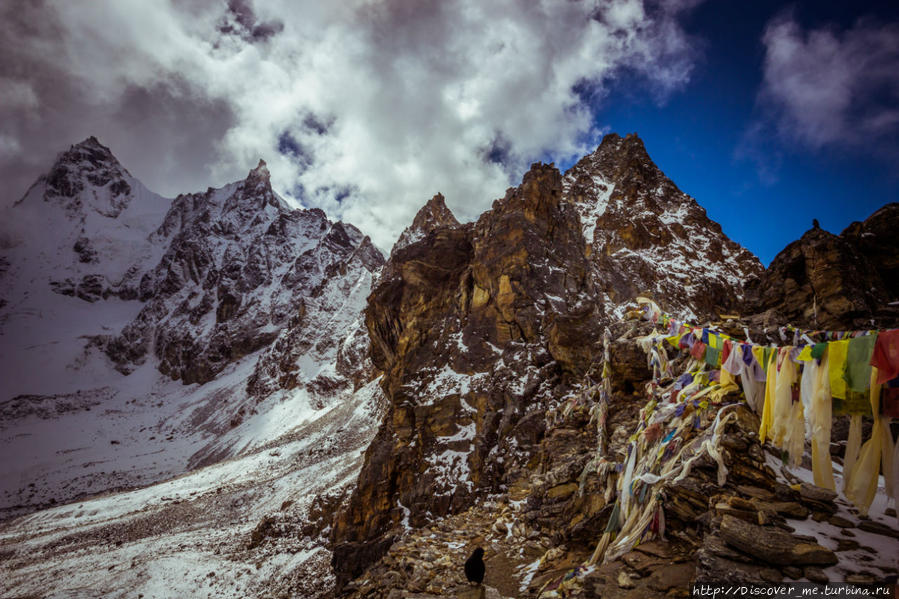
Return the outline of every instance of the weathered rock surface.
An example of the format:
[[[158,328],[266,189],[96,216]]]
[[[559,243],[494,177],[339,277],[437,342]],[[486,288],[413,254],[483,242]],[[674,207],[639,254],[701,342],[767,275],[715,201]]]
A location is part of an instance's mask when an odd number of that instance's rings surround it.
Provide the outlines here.
[[[739,308],[763,268],[749,252],[727,239],[692,198],[683,193],[653,165],[638,137],[609,135],[597,150],[563,176],[550,165],[534,165],[524,178],[475,223],[460,225],[446,211],[442,196],[434,196],[400,239],[371,295],[366,313],[373,362],[384,374],[381,385],[389,401],[386,417],[367,454],[358,485],[332,525],[333,563],[339,587],[366,571],[404,534],[467,508],[490,493],[512,493],[527,499],[523,523],[580,552],[589,552],[602,532],[611,511],[604,478],[595,469],[596,428],[588,409],[596,397],[590,386],[599,379],[602,330],[639,293],[651,293],[667,310],[695,316],[712,316]],[[640,327],[615,325],[611,364],[614,397],[607,422],[610,461],[620,458],[641,406],[634,404],[648,378],[645,356],[634,345],[633,336],[647,332]],[[724,509],[760,525],[810,513],[797,497],[777,497],[758,445],[746,455],[752,464],[735,463],[733,477],[741,486],[758,488],[765,501],[748,509],[727,504]],[[694,531],[715,506],[708,499],[720,493],[713,477],[696,479],[697,473],[670,490],[670,525]],[[727,452],[747,452],[752,444],[743,440]],[[696,465],[696,473],[715,471],[714,463]]]
[[[758,289],[752,291],[755,310],[765,313],[766,324],[791,324],[808,328],[843,329],[899,326],[899,307],[889,305],[899,299],[899,263],[896,231],[899,227],[899,204],[893,203],[882,207],[863,222],[854,222],[838,236],[814,227],[778,254],[760,280]]]
[[[837,563],[836,555],[828,549],[816,543],[803,542],[787,533],[754,525],[725,513],[722,517],[720,528],[720,535],[725,542],[737,550],[777,566],[829,566]]]
[[[445,204],[445,199],[442,194],[438,193],[421,208],[413,220],[412,224],[403,231],[391,250],[392,254],[409,245],[424,238],[430,232],[441,227],[455,227],[459,225],[458,221]]]
[[[709,318],[738,308],[744,297],[744,287],[763,273],[762,265],[753,254],[724,235],[719,225],[710,219],[693,198],[684,193],[652,162],[640,138],[635,133],[623,137],[609,133],[595,152],[583,158],[564,175],[565,198],[577,209],[591,259],[601,274],[603,291],[612,303],[621,306],[641,294],[650,294],[662,302],[667,311],[695,318]]]
[[[366,465],[346,511],[334,523],[334,568],[344,581],[361,573],[367,563],[358,556],[371,556],[369,549],[389,537],[389,530],[424,525],[429,519],[463,509],[478,495],[516,481],[535,451],[544,429],[543,412],[562,391],[591,367],[601,329],[599,295],[575,211],[562,200],[562,175],[552,166],[534,165],[524,178],[475,223],[458,227],[439,227],[417,242],[394,251],[370,299],[365,319],[372,339],[372,361],[384,372],[383,387],[390,401],[387,417],[366,456]]]

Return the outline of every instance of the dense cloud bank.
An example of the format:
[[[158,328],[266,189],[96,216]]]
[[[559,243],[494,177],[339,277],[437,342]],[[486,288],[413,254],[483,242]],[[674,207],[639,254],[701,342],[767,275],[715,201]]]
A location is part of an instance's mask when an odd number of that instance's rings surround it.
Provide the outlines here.
[[[13,1],[0,6],[0,124],[0,173],[4,181],[3,205],[18,199],[61,149],[94,133],[111,148],[132,173],[160,193],[172,195],[242,178],[261,156],[269,163],[276,189],[306,205],[324,208],[330,216],[361,225],[382,248],[388,248],[424,201],[440,190],[461,219],[474,217],[535,159],[566,159],[593,149],[600,134],[594,118],[610,82],[624,73],[643,81],[644,93],[662,99],[688,82],[694,57],[690,39],[677,20],[697,2],[693,0],[588,2],[475,1],[407,2],[397,0],[336,3],[234,0],[218,3],[178,0],[169,2],[107,1],[83,3],[50,0],[42,2]]]

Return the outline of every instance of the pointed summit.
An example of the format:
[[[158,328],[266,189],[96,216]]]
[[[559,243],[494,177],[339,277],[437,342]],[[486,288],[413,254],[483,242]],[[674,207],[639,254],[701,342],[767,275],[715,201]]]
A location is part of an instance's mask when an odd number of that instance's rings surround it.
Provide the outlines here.
[[[260,186],[270,188],[270,181],[271,175],[264,160],[260,159],[256,167],[249,171],[246,181],[251,187],[254,183],[256,188]]]
[[[237,210],[242,213],[244,219],[252,219],[257,211],[266,206],[270,206],[281,212],[289,212],[290,208],[274,191],[271,184],[271,175],[264,160],[260,159],[256,167],[250,170],[244,180],[235,182],[218,190],[211,188],[207,192],[208,199],[215,203],[223,201],[222,206],[222,213]]]
[[[862,222],[853,222],[839,236],[815,226],[785,248],[775,257],[761,278],[754,308],[774,322],[787,322],[801,327],[838,329],[847,328],[895,328],[899,318],[899,277],[899,244],[895,232],[899,226],[899,202],[884,206]]]
[[[429,230],[441,226],[458,226],[459,222],[445,204],[445,197],[439,192],[420,209],[413,221],[412,228],[417,228],[425,230]]]
[[[438,192],[417,213],[411,225],[404,230],[391,251],[391,256],[400,249],[409,245],[423,238],[432,231],[441,227],[454,227],[459,226],[459,222],[446,205],[444,196]]]
[[[628,177],[649,178],[663,178],[667,179],[654,163],[650,157],[641,138],[635,133],[631,133],[623,137],[615,133],[606,134],[595,151],[581,159],[570,171],[588,170],[591,174],[602,173],[603,178],[611,181]]]
[[[711,315],[729,306],[736,306],[744,297],[744,282],[760,275],[763,269],[755,256],[728,238],[697,202],[679,189],[653,162],[639,136],[633,133],[623,137],[610,132],[593,153],[584,157],[564,175],[563,195],[579,214],[588,250],[607,279],[607,291],[613,303],[627,302],[639,292],[650,290],[659,298],[666,298],[666,309],[689,315]]]
[[[64,207],[69,215],[83,217],[85,206],[104,216],[114,218],[131,202],[132,185],[136,182],[130,174],[119,162],[108,147],[101,144],[93,135],[81,142],[73,145],[67,150],[59,154],[48,172],[39,178],[29,191],[17,204],[26,201],[31,195]]]
[[[612,132],[604,136],[600,143],[597,150],[598,150],[604,147],[627,148],[642,149],[645,153],[645,147],[643,141],[636,132],[627,134],[623,137],[616,133]]]
[[[74,145],[73,147],[92,147],[99,148],[109,153],[109,149],[105,146],[103,146],[95,136],[91,135],[80,143]]]
[[[84,140],[71,146],[67,151],[60,153],[57,157],[54,167],[65,164],[90,170],[94,170],[105,167],[116,167],[124,171],[119,162],[108,147],[104,146],[95,136],[90,136]]]
[[[260,158],[256,167],[250,171],[251,174],[255,173],[264,174],[269,174],[266,162]]]

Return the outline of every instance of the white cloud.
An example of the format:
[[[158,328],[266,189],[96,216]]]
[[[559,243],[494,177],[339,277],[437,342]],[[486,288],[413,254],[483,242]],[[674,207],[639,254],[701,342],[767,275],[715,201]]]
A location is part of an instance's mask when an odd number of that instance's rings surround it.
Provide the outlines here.
[[[0,79],[0,104],[18,109],[24,108],[32,110],[38,108],[38,101],[37,96],[29,83],[20,80],[5,78]]]
[[[386,250],[424,201],[440,190],[461,220],[475,217],[534,161],[546,155],[561,159],[588,152],[598,140],[594,109],[574,89],[587,83],[599,98],[606,84],[625,68],[644,75],[648,92],[662,98],[687,82],[692,62],[689,40],[676,22],[680,13],[696,4],[695,0],[645,3],[640,0],[545,2],[502,0],[312,2],[231,0],[226,4],[179,0],[169,3],[115,0],[80,3],[57,0],[40,3],[11,2],[0,8],[0,31],[5,58],[0,58],[0,79],[19,75],[18,103],[0,106],[4,139],[22,145],[19,161],[7,161],[1,174],[25,191],[24,172],[32,179],[46,167],[54,152],[93,133],[108,144],[130,170],[152,188],[171,195],[243,177],[259,157],[265,158],[280,192],[301,194],[303,203],[358,225]],[[29,121],[19,119],[25,109],[39,115]]]
[[[865,145],[873,149],[878,141],[899,133],[899,35],[899,24],[879,24],[872,20],[860,20],[851,28],[841,31],[831,28],[805,30],[789,15],[782,15],[769,22],[762,39],[766,49],[764,65],[764,79],[759,99],[768,120],[782,137],[814,149],[831,144]]]

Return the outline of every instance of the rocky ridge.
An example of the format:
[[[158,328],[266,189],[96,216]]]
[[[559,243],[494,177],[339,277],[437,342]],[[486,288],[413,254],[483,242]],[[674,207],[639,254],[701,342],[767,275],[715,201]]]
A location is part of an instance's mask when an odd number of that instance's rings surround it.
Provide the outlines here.
[[[85,469],[56,474],[61,481],[30,480],[27,468],[8,477],[12,486],[21,477],[21,489],[9,487],[3,500],[18,514],[43,497],[57,501],[112,486],[130,486],[181,473],[275,441],[258,432],[273,408],[311,418],[340,402],[355,402],[355,394],[377,376],[370,360],[362,313],[372,282],[385,260],[368,238],[350,224],[329,221],[321,210],[293,209],[273,191],[265,163],[261,161],[244,180],[169,200],[150,192],[120,164],[111,151],[92,137],[60,154],[51,168],[8,212],[2,252],[0,323],[5,359],[2,431],[17,429],[36,419],[43,431],[55,421],[103,440],[123,463],[140,462],[128,472],[108,471],[102,447],[89,443],[61,450],[40,462],[47,468],[72,460],[71,453],[90,453]],[[291,428],[285,423],[263,428],[274,436]],[[19,442],[3,437],[7,450],[15,454]],[[105,414],[124,422],[103,427]],[[90,422],[92,408],[102,413]],[[141,455],[160,456],[151,462]]]
[[[583,158],[566,172],[563,180],[564,196],[577,209],[590,256],[599,274],[604,292],[616,316],[622,316],[621,307],[641,293],[663,298],[668,310],[688,318],[710,318],[739,306],[745,298],[746,286],[752,283],[765,271],[757,258],[750,252],[728,238],[692,197],[682,192],[652,161],[639,137],[635,133],[622,137],[611,133],[605,136],[595,152]]]
[[[371,563],[359,577],[342,587],[346,597],[468,597],[460,565],[474,546],[487,547],[487,591],[506,597],[689,597],[691,584],[779,584],[794,581],[843,581],[863,585],[876,584],[899,573],[894,549],[899,546],[899,533],[894,529],[895,510],[864,517],[835,493],[811,485],[809,469],[789,470],[782,464],[778,450],[758,443],[758,417],[741,405],[721,432],[721,458],[728,474],[723,484],[719,480],[719,466],[710,454],[695,460],[687,476],[662,486],[665,539],[644,542],[614,559],[586,567],[611,515],[614,498],[605,493],[607,475],[595,467],[597,430],[591,421],[591,402],[578,399],[548,411],[545,433],[526,472],[510,487],[481,497],[464,511],[402,530],[382,558]],[[621,374],[610,405],[608,428],[611,432],[607,457],[623,463],[630,436],[642,414],[641,392],[623,392],[623,387],[640,388],[647,380],[645,360],[614,358],[617,373],[645,371],[639,379]],[[635,336],[648,332],[650,325],[613,324],[614,346],[634,345]],[[717,408],[699,414],[698,430],[708,429],[715,420]],[[841,445],[835,440],[831,449],[839,463]]]
[[[815,226],[777,255],[758,283],[752,294],[757,311],[762,312],[766,325],[787,323],[811,329],[840,329],[885,328],[899,326],[899,245],[895,232],[899,222],[899,203],[890,203],[878,210],[862,222],[853,222],[838,236]]]
[[[733,307],[743,296],[743,283],[762,272],[756,258],[726,238],[691,198],[680,192],[650,161],[639,138],[610,135],[597,150],[563,176],[553,165],[534,164],[518,188],[511,189],[473,224],[455,225],[452,219],[433,219],[435,197],[415,218],[432,226],[417,228],[419,240],[408,245],[409,234],[402,237],[370,297],[366,315],[375,365],[385,373],[382,385],[389,401],[386,419],[368,452],[358,486],[333,526],[334,564],[339,584],[349,581],[381,556],[406,527],[416,528],[461,509],[489,493],[501,493],[526,479],[549,427],[543,417],[563,401],[590,386],[588,375],[598,377],[597,360],[602,331],[625,297],[644,287],[668,299],[683,312],[708,314]],[[696,288],[671,282],[670,270],[693,260],[709,267],[691,272]],[[634,271],[646,275],[631,287],[616,286],[616,281],[632,281]],[[629,218],[639,206],[641,218]]]
[[[139,298],[147,303],[135,320],[105,346],[106,352],[125,372],[142,362],[151,350],[158,359],[160,371],[186,384],[211,380],[229,363],[278,341],[277,358],[266,355],[249,385],[250,393],[261,399],[276,389],[292,389],[301,381],[316,389],[315,378],[330,375],[315,370],[299,373],[298,358],[316,347],[315,364],[335,364],[338,338],[358,316],[358,305],[384,259],[355,226],[330,222],[321,210],[291,210],[272,190],[267,166],[261,161],[245,180],[203,193],[178,196],[155,235],[169,245],[159,264],[142,277]],[[334,381],[317,383],[326,393]],[[305,336],[305,345],[296,340]]]
[[[121,300],[143,306],[118,333],[91,336],[124,373],[156,363],[165,375],[201,389],[234,375],[235,387],[205,399],[190,423],[221,435],[192,456],[189,468],[221,462],[247,441],[239,436],[253,428],[255,412],[302,395],[314,410],[331,416],[327,435],[312,421],[288,443],[303,443],[281,461],[282,439],[241,451],[240,456],[269,478],[253,474],[237,494],[211,500],[220,491],[203,487],[207,505],[228,506],[241,538],[231,539],[226,530],[215,541],[215,554],[235,562],[256,559],[277,561],[278,571],[239,585],[245,594],[304,593],[307,597],[330,597],[333,582],[341,592],[355,597],[469,596],[459,566],[474,545],[488,547],[487,596],[660,597],[678,595],[690,581],[712,580],[722,572],[734,580],[771,582],[841,576],[867,581],[896,574],[895,567],[862,548],[874,545],[893,530],[881,520],[867,520],[778,466],[753,435],[757,426],[748,410],[726,427],[722,456],[732,476],[720,486],[712,459],[701,460],[686,479],[666,487],[667,541],[639,545],[613,561],[583,569],[612,515],[611,474],[597,459],[624,463],[629,436],[640,418],[648,375],[645,357],[633,342],[646,325],[616,322],[634,293],[650,292],[665,309],[685,316],[710,317],[736,308],[741,312],[765,311],[759,318],[781,318],[790,298],[773,297],[779,286],[788,290],[804,289],[799,273],[793,286],[777,283],[780,272],[800,273],[800,268],[772,268],[763,274],[757,259],[722,235],[719,227],[652,164],[639,137],[608,135],[596,151],[563,175],[551,165],[537,164],[475,223],[459,224],[438,194],[427,203],[400,237],[387,263],[355,227],[331,222],[319,211],[291,211],[271,188],[264,162],[244,182],[177,197],[139,244],[153,259],[127,276],[128,284],[54,294],[75,301]],[[875,311],[883,297],[890,298],[890,273],[896,273],[889,234],[896,218],[894,204],[844,231],[832,253],[822,252],[824,262],[848,254],[843,272],[858,257],[869,264],[857,278],[846,277],[831,295],[833,306],[858,295],[877,275],[887,295],[832,315],[838,323]],[[606,427],[609,451],[598,457],[596,409],[604,329],[610,329],[612,392]],[[295,504],[291,460],[329,465],[340,482]],[[50,197],[65,205],[68,216],[106,196],[82,182],[73,168],[56,177]],[[117,173],[89,139],[69,162]],[[76,241],[64,248],[79,264],[101,265],[103,253]],[[119,217],[137,202],[121,199],[92,211],[106,220],[120,206]],[[193,582],[199,588],[229,591],[214,573]],[[18,276],[15,259],[0,259],[0,277]],[[359,447],[366,447],[360,477],[350,492]],[[323,470],[304,473],[300,485],[313,485]],[[95,177],[104,190],[115,186],[115,175]],[[348,432],[338,419],[358,418],[361,425]],[[372,443],[373,410],[384,409]],[[10,413],[35,402],[20,396]],[[33,566],[17,554],[24,578]],[[74,509],[48,517],[79,518]]]
[[[608,135],[597,150],[562,176],[552,165],[534,165],[521,182],[472,224],[423,227],[417,241],[395,248],[369,300],[366,316],[374,362],[384,373],[382,384],[388,403],[386,418],[366,455],[359,483],[333,523],[333,564],[339,591],[354,597],[394,596],[430,597],[460,590],[429,588],[425,580],[458,581],[449,564],[427,568],[413,556],[436,549],[426,540],[458,524],[452,554],[462,556],[475,540],[499,544],[496,530],[512,531],[511,525],[485,528],[482,511],[501,505],[491,517],[522,525],[501,553],[516,556],[504,571],[522,586],[516,596],[561,596],[554,590],[575,570],[576,596],[594,597],[635,589],[630,596],[662,596],[693,580],[707,580],[717,558],[732,559],[746,580],[794,579],[834,563],[832,540],[777,535],[775,510],[756,506],[752,522],[764,529],[738,529],[723,506],[751,500],[746,487],[761,487],[766,501],[802,505],[802,497],[784,490],[783,478],[769,470],[748,415],[728,429],[727,465],[745,473],[719,489],[713,460],[669,493],[672,540],[651,554],[639,548],[601,568],[578,572],[594,549],[612,512],[606,469],[596,464],[624,462],[626,443],[640,414],[642,390],[649,376],[644,355],[633,342],[637,325],[614,325],[635,294],[648,293],[668,311],[692,319],[718,319],[719,313],[760,313],[757,291],[772,280],[753,255],[728,239],[706,213],[652,164],[639,137]],[[610,439],[607,455],[597,456],[596,411],[602,334],[607,325],[612,329],[612,397],[605,429]],[[739,542],[740,535],[765,539],[769,532],[772,551],[778,546],[787,569],[773,573]],[[811,507],[781,507],[802,520]],[[795,551],[820,562],[784,559]],[[714,558],[698,559],[707,540]],[[845,286],[841,293],[853,294],[858,287]]]
[[[499,489],[523,471],[543,428],[542,416],[557,387],[589,368],[593,350],[589,342],[572,347],[572,340],[590,338],[592,325],[600,319],[599,306],[586,300],[597,296],[576,215],[562,200],[561,174],[551,166],[534,165],[519,188],[511,190],[475,223],[454,227],[437,227],[418,242],[394,252],[370,298],[365,320],[372,339],[372,361],[385,374],[381,385],[390,400],[384,422],[366,456],[366,466],[349,503],[335,521],[333,532],[336,574],[344,580],[359,574],[390,545],[393,530],[424,525],[431,518],[460,511],[486,489]]]

